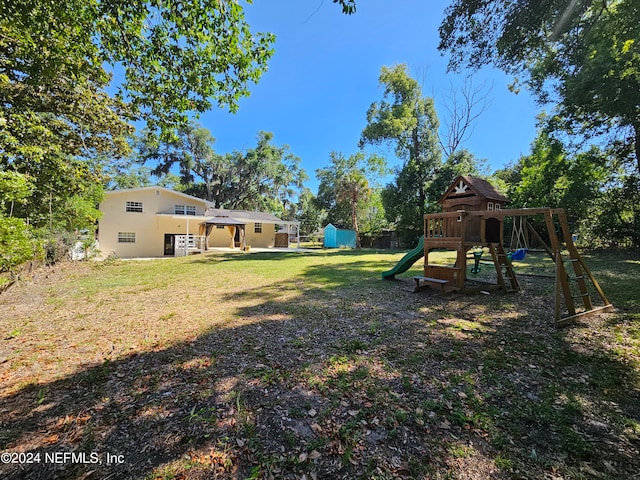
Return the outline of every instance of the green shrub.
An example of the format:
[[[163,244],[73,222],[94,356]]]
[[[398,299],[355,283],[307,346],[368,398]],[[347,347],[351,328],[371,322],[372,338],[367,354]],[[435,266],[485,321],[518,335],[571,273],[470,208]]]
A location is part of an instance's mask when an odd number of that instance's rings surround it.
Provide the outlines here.
[[[22,219],[0,216],[0,272],[13,272],[19,266],[35,257],[39,250],[38,243],[34,240],[29,227]]]

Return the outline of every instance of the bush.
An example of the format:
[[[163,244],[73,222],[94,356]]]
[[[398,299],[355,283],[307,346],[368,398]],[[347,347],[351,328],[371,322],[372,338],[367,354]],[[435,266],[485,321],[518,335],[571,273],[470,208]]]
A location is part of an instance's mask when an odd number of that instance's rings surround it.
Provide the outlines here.
[[[0,216],[0,272],[14,272],[17,267],[37,256],[40,250],[38,243],[34,238],[29,227],[22,219]]]
[[[45,263],[48,265],[52,265],[68,258],[68,255],[70,250],[76,242],[76,238],[72,233],[66,232],[58,232],[47,237],[44,244],[45,258]]]

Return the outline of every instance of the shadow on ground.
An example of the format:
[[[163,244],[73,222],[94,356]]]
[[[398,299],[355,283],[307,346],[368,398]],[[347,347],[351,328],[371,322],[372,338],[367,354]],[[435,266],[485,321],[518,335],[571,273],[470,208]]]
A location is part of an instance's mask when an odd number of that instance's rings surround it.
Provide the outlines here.
[[[531,279],[524,295],[439,296],[432,292],[410,293],[410,279],[383,283],[369,261],[308,267],[287,281],[230,293],[227,300],[251,299],[250,305],[239,307],[235,313],[241,324],[211,330],[195,339],[165,349],[114,359],[54,382],[26,387],[0,402],[0,448],[20,463],[0,465],[4,479],[191,478],[395,478],[543,478],[555,475],[572,478],[632,478],[640,469],[638,365],[594,340],[593,329],[605,325],[606,318],[558,332],[553,326],[553,304]],[[261,253],[248,258],[233,256],[234,261],[274,260],[279,257]],[[195,262],[220,261],[204,257]]]

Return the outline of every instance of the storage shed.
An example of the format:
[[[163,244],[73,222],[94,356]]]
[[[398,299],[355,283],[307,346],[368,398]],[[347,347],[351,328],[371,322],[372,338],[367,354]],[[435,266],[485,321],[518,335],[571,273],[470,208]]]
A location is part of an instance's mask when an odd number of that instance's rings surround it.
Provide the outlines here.
[[[356,248],[356,234],[355,230],[343,229],[339,229],[330,223],[324,228],[324,241],[323,246],[326,248]]]

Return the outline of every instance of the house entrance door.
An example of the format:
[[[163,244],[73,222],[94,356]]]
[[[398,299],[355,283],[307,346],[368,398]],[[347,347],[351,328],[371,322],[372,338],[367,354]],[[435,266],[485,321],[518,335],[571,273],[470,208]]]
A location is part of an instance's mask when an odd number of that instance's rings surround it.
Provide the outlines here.
[[[173,234],[165,234],[164,237],[164,255],[167,256],[174,256],[175,254],[175,235]]]

